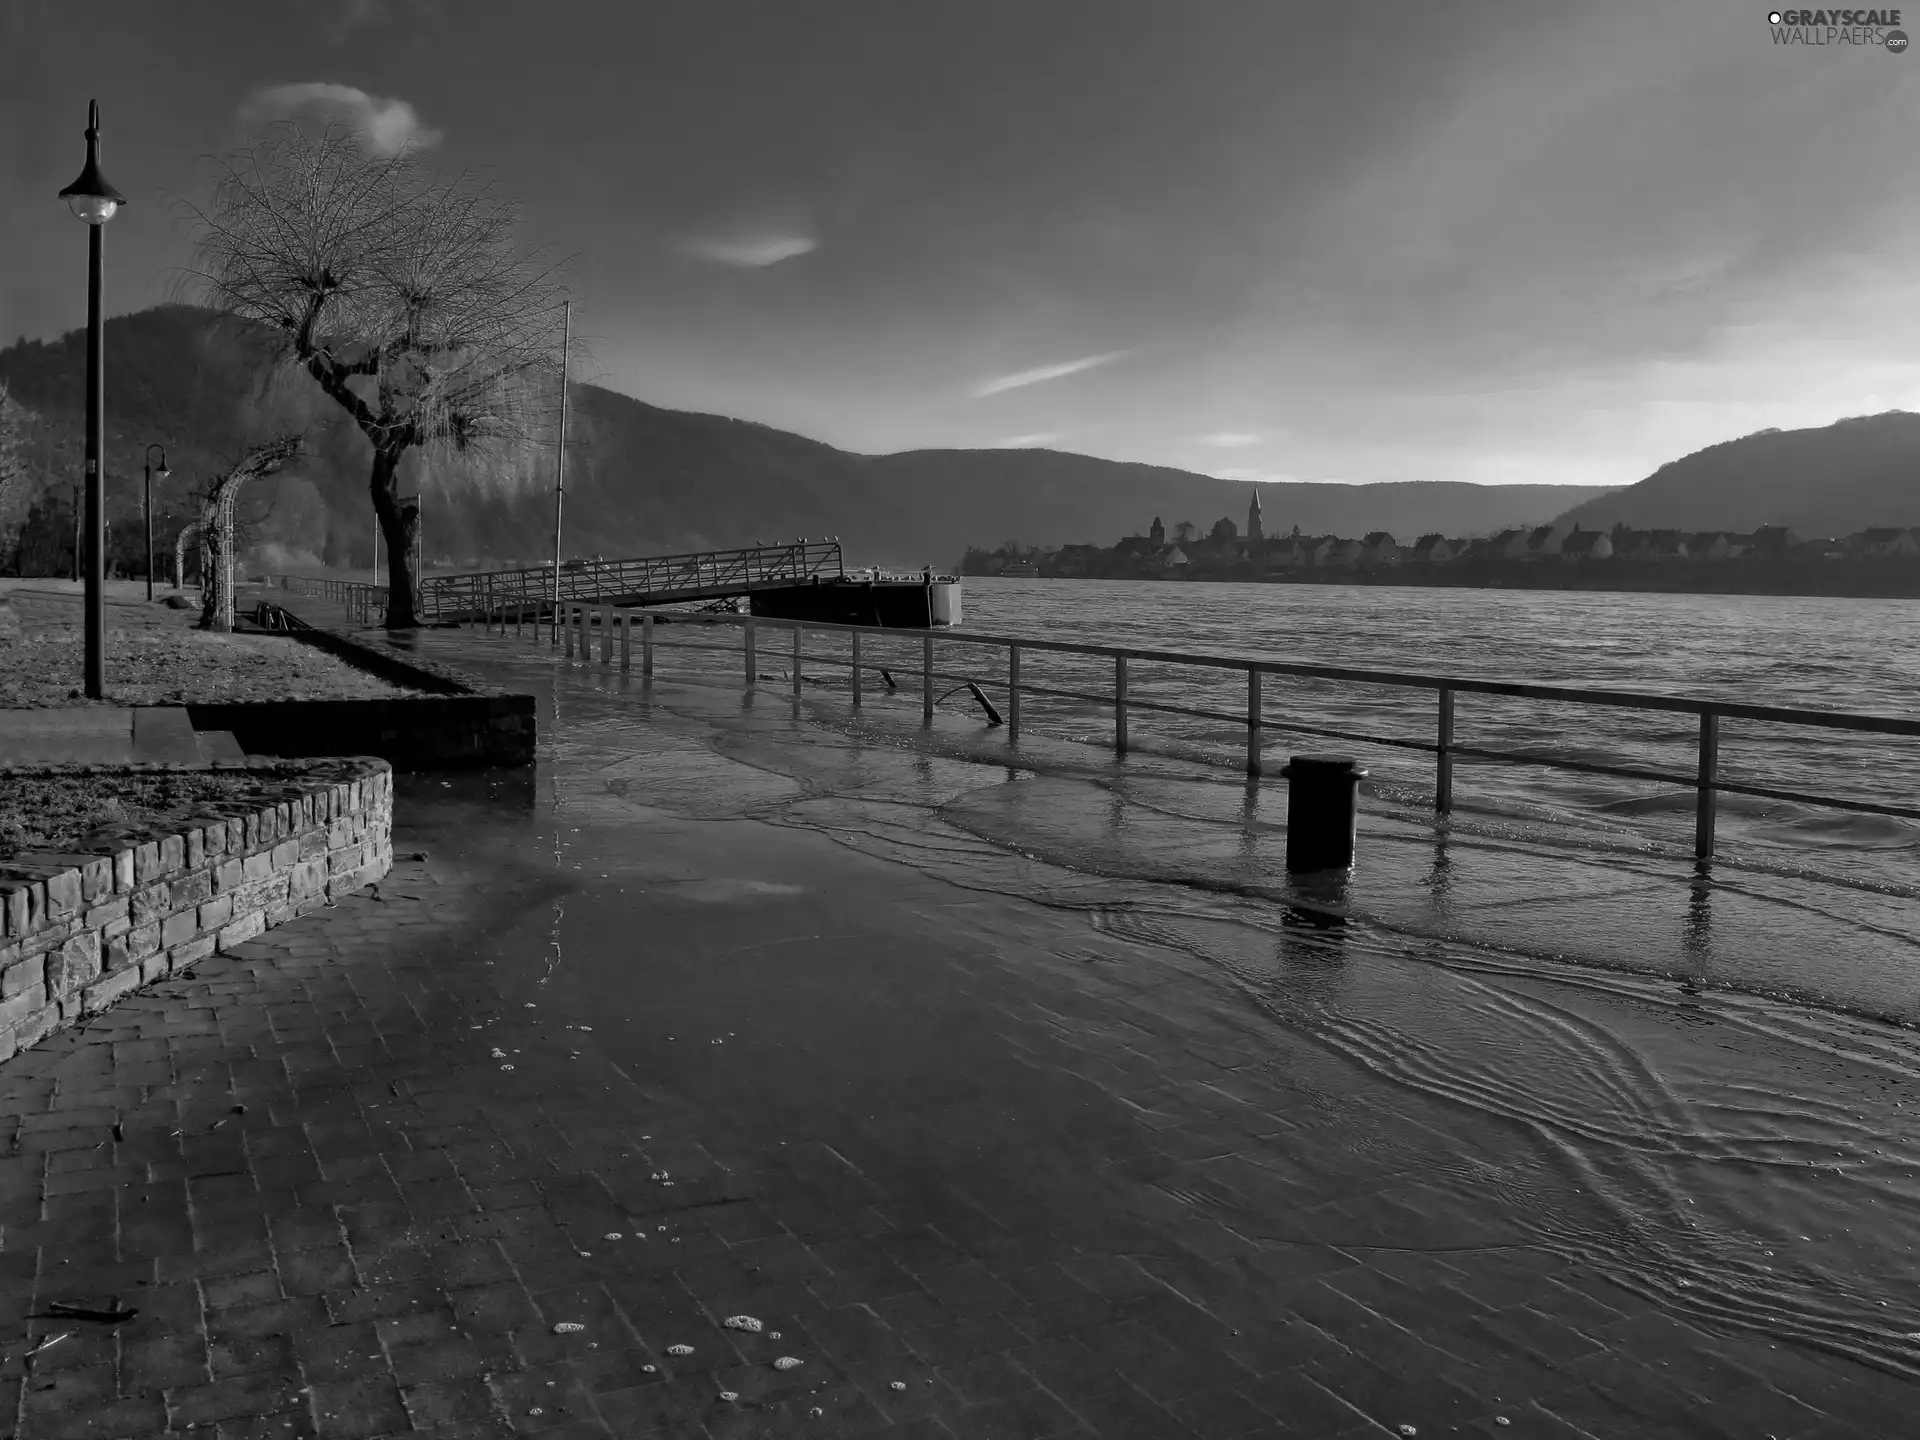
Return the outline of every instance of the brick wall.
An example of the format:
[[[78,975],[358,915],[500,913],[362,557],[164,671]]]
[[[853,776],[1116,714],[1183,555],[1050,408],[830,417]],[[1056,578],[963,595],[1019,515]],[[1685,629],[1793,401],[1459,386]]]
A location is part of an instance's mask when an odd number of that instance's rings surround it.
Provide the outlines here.
[[[193,816],[168,827],[112,826],[72,852],[0,856],[0,1060],[152,981],[380,878],[391,866],[392,773],[389,765],[375,758],[320,762],[293,773],[275,772],[265,794],[200,807]]]

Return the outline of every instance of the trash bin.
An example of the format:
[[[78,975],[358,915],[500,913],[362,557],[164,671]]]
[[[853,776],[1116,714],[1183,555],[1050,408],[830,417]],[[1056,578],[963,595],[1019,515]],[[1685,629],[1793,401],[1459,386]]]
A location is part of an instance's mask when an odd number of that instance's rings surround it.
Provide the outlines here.
[[[1367,774],[1351,757],[1319,755],[1293,755],[1281,773],[1289,780],[1286,859],[1287,872],[1296,874],[1350,869],[1352,865],[1357,824],[1357,785]]]

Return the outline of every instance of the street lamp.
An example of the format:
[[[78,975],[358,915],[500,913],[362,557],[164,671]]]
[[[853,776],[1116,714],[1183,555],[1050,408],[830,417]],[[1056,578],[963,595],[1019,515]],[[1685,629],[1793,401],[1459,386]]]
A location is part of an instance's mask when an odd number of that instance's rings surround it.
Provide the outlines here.
[[[562,533],[562,517],[568,410],[568,381],[571,323],[571,300],[565,302],[562,361],[560,380],[560,415],[555,494],[555,534],[552,595],[554,622],[554,645],[558,644]]]
[[[86,496],[85,542],[85,695],[91,699],[104,698],[104,482],[102,473],[104,450],[103,392],[104,388],[103,328],[101,310],[102,270],[102,229],[126,200],[106,179],[99,168],[99,105],[90,101],[86,163],[77,180],[60,192],[75,216],[89,226],[88,317],[85,466]]]
[[[150,603],[153,598],[153,531],[151,515],[151,480],[155,472],[151,464],[153,451],[159,449],[160,461],[157,473],[164,479],[170,475],[164,447],[156,441],[147,446],[145,459],[144,500],[143,510],[145,519],[146,543],[146,598]]]

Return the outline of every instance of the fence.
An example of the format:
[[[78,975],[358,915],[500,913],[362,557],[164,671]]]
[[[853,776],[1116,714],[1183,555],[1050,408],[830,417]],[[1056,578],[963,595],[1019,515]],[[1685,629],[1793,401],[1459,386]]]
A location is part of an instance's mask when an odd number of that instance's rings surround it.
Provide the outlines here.
[[[1114,750],[1126,753],[1132,711],[1182,715],[1245,726],[1247,774],[1263,773],[1262,739],[1268,730],[1429,753],[1435,758],[1433,807],[1442,814],[1452,808],[1455,759],[1464,758],[1681,786],[1696,791],[1694,853],[1703,862],[1715,854],[1716,796],[1725,793],[1920,821],[1920,808],[1734,782],[1718,774],[1723,719],[1825,730],[1920,738],[1920,720],[1615,691],[1271,661],[1221,655],[1078,643],[963,631],[894,630],[723,614],[673,613],[669,616],[616,607],[567,604],[560,608],[560,624],[548,626],[549,644],[588,660],[597,630],[602,666],[612,667],[617,646],[621,671],[633,669],[634,630],[639,629],[642,675],[655,671],[656,623],[738,628],[741,645],[677,640],[668,649],[739,653],[748,684],[758,681],[758,639],[767,630],[792,632],[792,691],[801,694],[803,666],[809,662],[850,668],[852,705],[862,704],[865,677],[884,668],[862,657],[862,637],[920,641],[922,721],[932,723],[938,682],[967,687],[976,677],[935,670],[935,646],[975,646],[1006,651],[1006,720],[1010,740],[1019,739],[1022,694],[1092,703],[1112,710]],[[1455,700],[1462,693],[1698,717],[1696,765],[1692,773],[1585,761],[1461,743],[1455,736]],[[1434,693],[1432,741],[1271,718],[1264,703],[1263,680],[1269,676],[1317,679]],[[1246,704],[1242,713],[1145,701],[1128,694],[1130,660],[1245,674]],[[1099,693],[1039,685],[1020,677],[1024,652],[1058,653],[1105,659],[1112,663],[1112,689]],[[481,622],[489,629],[539,632],[539,606],[499,607]],[[850,636],[851,659],[804,651],[804,635],[809,632]]]
[[[292,593],[311,595],[344,605],[351,620],[364,625],[380,624],[385,620],[388,590],[385,586],[367,583],[314,577],[288,576],[271,577],[268,583],[277,582],[281,588]]]

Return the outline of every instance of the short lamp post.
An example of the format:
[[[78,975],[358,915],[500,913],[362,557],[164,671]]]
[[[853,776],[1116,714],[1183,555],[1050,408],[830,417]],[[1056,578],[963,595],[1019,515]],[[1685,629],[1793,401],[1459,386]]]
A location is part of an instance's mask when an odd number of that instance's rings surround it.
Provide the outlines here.
[[[151,507],[152,500],[151,481],[155,473],[164,479],[170,475],[163,446],[155,442],[147,446],[144,470],[144,498],[143,511],[145,523],[146,567],[146,598],[150,603],[153,598],[153,531]],[[160,452],[159,465],[156,472],[152,464],[153,453],[156,449]]]
[[[104,699],[104,577],[105,555],[104,513],[103,326],[101,308],[103,227],[127,201],[106,179],[99,168],[100,106],[90,101],[86,163],[77,180],[60,192],[75,216],[89,226],[88,325],[86,386],[84,619],[85,629],[85,696],[90,699]]]

